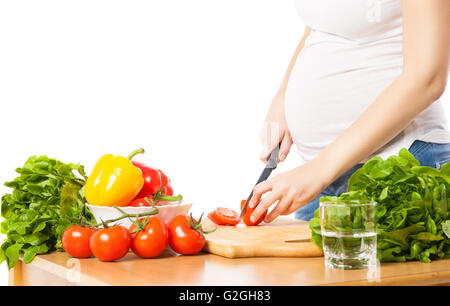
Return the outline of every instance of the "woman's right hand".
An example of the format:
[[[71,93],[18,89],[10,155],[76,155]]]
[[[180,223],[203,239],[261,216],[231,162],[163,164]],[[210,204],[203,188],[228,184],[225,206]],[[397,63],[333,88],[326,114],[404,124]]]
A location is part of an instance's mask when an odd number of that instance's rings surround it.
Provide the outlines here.
[[[280,143],[280,147],[278,160],[281,162],[284,161],[288,154],[293,143],[292,139],[287,126],[284,109],[284,99],[281,94],[277,94],[274,98],[266,116],[263,128],[261,132],[260,139],[263,147],[260,158],[263,162],[266,162],[268,157],[274,148]]]

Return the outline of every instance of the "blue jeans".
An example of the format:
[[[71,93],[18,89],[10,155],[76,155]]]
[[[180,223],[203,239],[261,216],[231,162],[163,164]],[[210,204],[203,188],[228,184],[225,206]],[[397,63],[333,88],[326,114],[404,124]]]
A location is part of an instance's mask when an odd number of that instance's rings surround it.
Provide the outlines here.
[[[440,144],[420,141],[416,140],[409,149],[410,153],[419,161],[421,166],[427,166],[439,169],[445,163],[450,162],[450,143]],[[295,212],[295,218],[308,221],[314,217],[314,212],[319,206],[319,198],[325,196],[337,196],[347,191],[347,182],[351,175],[357,170],[362,167],[363,164],[358,164],[346,172],[325,189],[316,199],[301,207]]]

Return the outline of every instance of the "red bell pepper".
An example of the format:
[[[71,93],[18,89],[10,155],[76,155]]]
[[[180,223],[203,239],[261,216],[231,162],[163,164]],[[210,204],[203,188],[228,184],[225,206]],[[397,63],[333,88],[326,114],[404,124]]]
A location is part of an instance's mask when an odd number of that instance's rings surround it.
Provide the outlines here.
[[[170,180],[161,170],[147,166],[146,164],[134,161],[132,161],[133,165],[141,170],[143,175],[144,180],[144,184],[138,195],[134,199],[143,198],[147,196],[152,196],[157,193],[162,188],[161,194],[164,195],[172,196],[173,192],[172,188],[170,184]]]

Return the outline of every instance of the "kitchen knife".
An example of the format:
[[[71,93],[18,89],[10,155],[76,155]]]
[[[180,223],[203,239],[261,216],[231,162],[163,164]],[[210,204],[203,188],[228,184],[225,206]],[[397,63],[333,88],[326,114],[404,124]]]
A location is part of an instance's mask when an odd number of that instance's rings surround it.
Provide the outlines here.
[[[277,168],[280,145],[279,143],[275,148],[270,154],[266,163],[266,165],[255,186],[257,185],[263,181],[267,180],[273,170],[273,169]],[[253,194],[253,188],[248,198],[241,209],[240,218],[244,215],[247,209],[248,203],[251,198],[252,198]]]

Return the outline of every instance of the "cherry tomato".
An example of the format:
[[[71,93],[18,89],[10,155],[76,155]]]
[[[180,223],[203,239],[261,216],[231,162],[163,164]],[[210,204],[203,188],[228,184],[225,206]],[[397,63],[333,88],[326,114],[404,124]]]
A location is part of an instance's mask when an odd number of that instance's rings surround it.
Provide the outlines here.
[[[78,258],[87,258],[91,256],[92,252],[90,248],[90,239],[95,230],[77,225],[70,225],[64,232],[62,236],[62,245],[65,251],[72,256]]]
[[[153,197],[149,195],[149,196],[141,198],[137,198],[133,200],[133,201],[128,204],[128,206],[139,207],[147,206],[151,206],[149,202],[148,201],[151,201]],[[156,206],[160,206],[160,202],[159,201],[155,203],[152,203]],[[147,200],[145,198],[149,199]]]
[[[235,225],[239,223],[240,222],[240,218],[238,213],[228,208],[222,207],[218,207],[217,209],[212,212],[212,217],[216,220],[224,224],[229,225]]]
[[[201,229],[201,224],[197,222],[194,218],[183,215],[178,215],[170,222],[168,227],[169,231],[169,244],[172,249],[176,252],[185,255],[192,255],[197,253],[201,251],[204,246],[206,241],[204,235],[205,232]]]
[[[267,209],[263,214],[256,222],[252,222],[250,219],[250,217],[254,211],[256,207],[256,206],[253,208],[249,208],[251,207],[247,206],[246,211],[242,218],[243,222],[248,226],[254,226],[259,224],[263,221],[267,214]],[[245,205],[246,200],[242,200],[241,203],[241,210],[242,210],[244,203]]]
[[[144,226],[144,229],[137,232],[136,233],[137,227],[134,223],[129,229],[131,236],[131,248],[135,254],[143,258],[151,258],[159,256],[167,247],[169,238],[168,229],[167,225],[165,224],[163,220],[157,217],[151,217],[147,219],[143,218],[138,221]]]
[[[120,225],[109,227],[98,230],[91,236],[90,241],[90,247],[92,251],[93,255],[102,261],[112,261],[117,260],[121,258],[126,255],[130,248],[131,242],[131,237],[128,229]]]

